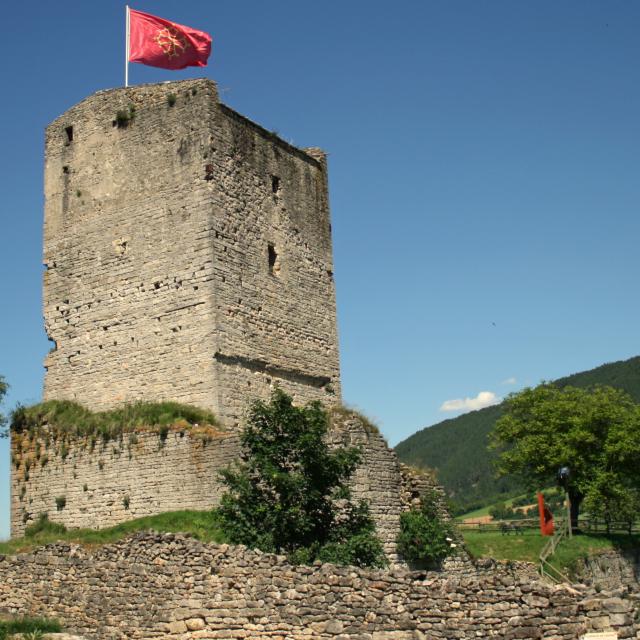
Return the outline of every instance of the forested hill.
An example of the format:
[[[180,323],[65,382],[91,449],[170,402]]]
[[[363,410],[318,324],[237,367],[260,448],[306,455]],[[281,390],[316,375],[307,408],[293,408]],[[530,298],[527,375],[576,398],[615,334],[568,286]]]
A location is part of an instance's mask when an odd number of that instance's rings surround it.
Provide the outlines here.
[[[522,489],[511,477],[496,479],[492,464],[496,456],[487,447],[487,436],[502,413],[502,404],[471,412],[423,429],[397,445],[395,449],[401,461],[414,466],[436,469],[439,482],[444,486],[457,511],[464,511],[508,497]],[[597,384],[608,385],[624,389],[638,402],[640,402],[640,356],[628,360],[605,364],[594,369],[574,374],[554,381],[560,386],[590,387]]]

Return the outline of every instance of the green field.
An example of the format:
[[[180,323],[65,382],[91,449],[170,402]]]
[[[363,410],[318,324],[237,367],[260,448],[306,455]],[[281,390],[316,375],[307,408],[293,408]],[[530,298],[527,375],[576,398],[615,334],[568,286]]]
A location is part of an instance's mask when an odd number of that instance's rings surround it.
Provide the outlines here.
[[[215,514],[211,511],[190,511],[186,510],[159,514],[129,521],[110,528],[98,530],[86,529],[65,530],[62,526],[46,521],[29,529],[26,537],[0,543],[0,554],[11,554],[32,550],[30,549],[57,541],[64,541],[90,545],[99,545],[117,541],[135,532],[153,530],[162,532],[187,533],[203,541],[221,543],[226,541],[220,529]]]
[[[478,518],[489,515],[489,511],[493,508],[503,503],[506,507],[511,507],[515,501],[525,497],[528,494],[522,493],[511,498],[490,504],[466,513],[454,517],[456,521],[463,521],[469,519]],[[549,487],[541,490],[544,496],[550,495],[557,489],[554,487]]]
[[[455,518],[456,521],[462,521],[467,519],[478,518],[483,517],[489,515],[489,511],[499,503],[491,504],[464,514],[460,515]],[[526,494],[522,494],[503,501],[499,504],[504,504],[509,507],[512,506],[513,502],[518,499],[524,496]]]
[[[524,531],[523,535],[504,535],[499,532],[462,531],[463,536],[469,553],[475,558],[492,558],[500,560],[525,561],[537,563],[540,552],[549,539],[540,535],[539,531],[532,529]],[[550,558],[551,564],[564,573],[571,573],[577,560],[597,552],[614,548],[623,549],[640,549],[640,535],[612,534],[581,534],[562,541],[555,555]]]

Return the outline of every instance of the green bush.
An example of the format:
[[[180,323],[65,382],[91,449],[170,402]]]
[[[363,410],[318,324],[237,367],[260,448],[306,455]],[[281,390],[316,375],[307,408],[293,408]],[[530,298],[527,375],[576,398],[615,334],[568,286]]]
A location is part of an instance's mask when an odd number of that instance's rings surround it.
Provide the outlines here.
[[[116,124],[118,128],[125,128],[129,126],[135,118],[136,114],[136,106],[132,103],[127,111],[127,109],[118,110],[116,114],[115,124]]]
[[[18,633],[29,634],[29,637],[41,637],[43,633],[57,633],[61,631],[61,625],[55,620],[50,620],[42,618],[28,618],[24,617],[11,620],[0,620],[0,640],[4,640]]]
[[[48,513],[41,513],[37,521],[25,529],[25,537],[29,538],[34,537],[38,534],[43,533],[56,535],[66,533],[66,527],[62,524],[51,522],[48,517]]]
[[[232,543],[242,544],[268,552],[287,553],[294,562],[309,563],[317,559],[324,561],[362,566],[382,566],[385,562],[382,546],[374,532],[374,524],[365,501],[354,505],[346,483],[361,459],[361,451],[356,447],[329,449],[324,439],[329,425],[327,413],[318,402],[302,407],[293,407],[292,398],[276,388],[269,404],[258,400],[252,404],[247,424],[241,435],[243,449],[242,460],[220,473],[228,491],[223,495],[218,512],[222,529]]]
[[[435,568],[447,557],[456,553],[458,544],[456,541],[458,538],[452,524],[443,520],[438,509],[439,499],[435,491],[423,494],[420,508],[414,508],[401,514],[400,521],[400,532],[397,539],[398,551],[409,564],[417,567],[430,568]]]
[[[533,517],[537,514],[537,506],[533,507],[528,510],[515,509],[502,503],[494,506],[489,509],[489,515],[495,520],[515,520]]]
[[[124,128],[128,126],[130,118],[128,111],[124,110],[117,110],[115,122],[119,128]]]

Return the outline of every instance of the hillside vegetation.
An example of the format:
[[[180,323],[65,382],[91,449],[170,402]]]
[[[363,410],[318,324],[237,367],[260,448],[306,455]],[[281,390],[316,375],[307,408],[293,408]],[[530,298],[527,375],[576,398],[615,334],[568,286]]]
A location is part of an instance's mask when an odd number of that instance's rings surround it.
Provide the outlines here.
[[[438,481],[444,486],[457,514],[507,498],[523,491],[523,487],[511,477],[496,478],[493,465],[496,455],[487,449],[487,436],[502,413],[502,405],[497,405],[453,418],[421,430],[397,445],[395,449],[401,461],[412,466],[435,469]],[[574,374],[554,381],[559,386],[572,386],[584,388],[599,384],[624,389],[636,402],[640,402],[640,356],[628,360],[606,364],[591,370]]]

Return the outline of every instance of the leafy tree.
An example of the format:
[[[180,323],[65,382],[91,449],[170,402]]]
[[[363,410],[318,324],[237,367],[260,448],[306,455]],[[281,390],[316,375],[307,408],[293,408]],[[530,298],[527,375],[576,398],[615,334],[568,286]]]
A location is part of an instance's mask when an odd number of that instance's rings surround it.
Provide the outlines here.
[[[432,566],[437,565],[447,557],[455,553],[457,547],[455,531],[453,525],[442,518],[438,508],[438,498],[434,491],[423,495],[420,507],[412,509],[401,514],[400,521],[400,532],[397,539],[398,551],[409,564],[421,566]]]
[[[608,533],[609,533],[613,522],[618,522],[626,525],[630,533],[634,522],[640,513],[640,490],[631,486],[629,482],[618,474],[605,470],[598,470],[589,485],[585,498],[584,504],[590,516],[603,519]]]
[[[605,386],[583,389],[567,386],[560,388],[548,382],[534,388],[528,388],[509,396],[505,402],[505,413],[497,422],[491,436],[493,447],[499,450],[498,470],[503,474],[512,473],[521,477],[532,488],[548,485],[561,466],[569,466],[570,474],[567,489],[570,497],[572,526],[576,527],[581,503],[587,494],[604,490],[608,483],[622,481],[638,488],[640,480],[640,470],[637,462],[640,458],[640,408],[624,391]]]
[[[493,506],[489,510],[489,515],[495,520],[504,520],[513,519],[514,514],[514,510],[503,502]]]
[[[384,560],[381,543],[375,536],[373,521],[365,502],[353,503],[346,483],[361,459],[361,451],[357,447],[329,449],[325,441],[328,425],[328,415],[318,402],[302,407],[293,406],[292,399],[281,390],[275,389],[269,403],[255,401],[251,406],[247,424],[241,435],[243,450],[242,459],[222,472],[222,478],[229,491],[223,495],[218,511],[222,529],[231,541],[269,552],[284,552],[297,562],[310,562],[316,559],[358,565],[382,565]]]
[[[3,401],[9,387],[2,375],[0,375],[0,406],[2,406]],[[6,429],[7,421],[7,417],[2,413],[0,413],[0,437],[7,437],[8,433]]]
[[[521,494],[525,489],[521,481],[510,475],[496,477],[495,470],[496,452],[486,450],[487,437],[503,413],[503,406],[500,404],[464,414],[421,430],[397,445],[395,449],[402,463],[423,468],[428,467],[437,469],[438,482],[444,487],[455,506],[454,514],[459,515]],[[597,384],[606,385],[625,390],[635,401],[640,403],[640,356],[625,361],[610,363],[554,381],[558,387],[572,386],[582,388],[590,388]]]

